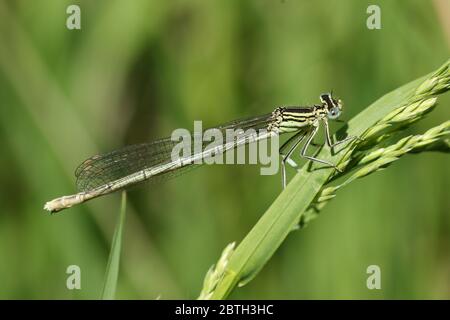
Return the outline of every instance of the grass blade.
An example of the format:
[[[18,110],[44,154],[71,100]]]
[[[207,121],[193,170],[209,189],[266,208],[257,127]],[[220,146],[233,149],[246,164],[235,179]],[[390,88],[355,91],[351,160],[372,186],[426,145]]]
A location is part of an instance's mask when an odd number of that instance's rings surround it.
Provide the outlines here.
[[[225,270],[211,297],[213,299],[225,299],[236,286],[242,286],[251,281],[273,254],[287,236],[296,226],[318,193],[333,174],[333,169],[323,168],[316,170],[317,166],[313,164],[312,171],[307,163],[292,180],[284,191],[282,192],[232,254]],[[416,101],[424,100],[449,89],[450,85],[450,75],[449,71],[450,61],[448,61],[434,73],[416,80],[397,89],[379,99],[348,122],[347,126],[337,132],[338,137],[343,133],[350,135],[361,136],[376,125],[380,121],[401,107]],[[322,148],[317,157],[338,164],[345,160],[353,149],[355,144],[353,143],[337,154],[331,154],[329,148]]]
[[[121,207],[120,212],[113,238],[109,257],[107,266],[106,273],[105,281],[102,293],[102,299],[107,300],[111,300],[115,298],[115,295],[118,277],[120,261],[120,255],[122,243],[122,236],[124,227],[126,211],[126,193],[125,191],[122,192]]]

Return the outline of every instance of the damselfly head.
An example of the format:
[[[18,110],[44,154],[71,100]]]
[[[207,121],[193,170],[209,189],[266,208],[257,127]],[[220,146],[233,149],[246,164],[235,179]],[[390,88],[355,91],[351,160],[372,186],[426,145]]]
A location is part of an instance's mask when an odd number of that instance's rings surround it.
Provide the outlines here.
[[[320,98],[323,105],[328,111],[327,117],[332,120],[337,119],[340,115],[342,110],[343,104],[343,103],[341,99],[336,99],[332,97],[332,93],[321,94]]]

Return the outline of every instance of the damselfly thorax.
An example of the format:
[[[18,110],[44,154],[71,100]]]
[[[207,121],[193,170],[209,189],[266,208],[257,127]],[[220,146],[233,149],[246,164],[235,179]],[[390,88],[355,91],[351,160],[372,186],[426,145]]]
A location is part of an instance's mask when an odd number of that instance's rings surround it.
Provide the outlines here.
[[[277,107],[272,114],[274,121],[268,125],[268,130],[275,130],[279,133],[289,133],[298,131],[303,128],[313,126],[317,121],[321,120],[327,116],[328,112],[327,107],[320,105],[316,105],[312,107]]]
[[[307,155],[307,150],[322,123],[325,129],[326,142],[331,148],[355,137],[350,137],[333,143],[331,139],[328,121],[336,119],[340,116],[343,106],[341,100],[334,99],[330,93],[320,95],[321,104],[302,107],[298,106],[278,107],[271,113],[265,115],[234,121],[214,128],[223,132],[229,129],[242,130],[243,134],[229,141],[225,141],[216,147],[203,149],[191,155],[175,159],[171,155],[176,143],[170,137],[147,143],[128,146],[108,153],[94,156],[84,161],[76,170],[77,184],[80,193],[58,198],[46,203],[44,208],[52,212],[56,212],[91,199],[136,185],[144,182],[164,180],[182,173],[202,160],[249,143],[287,133],[294,134],[280,147],[282,178],[282,187],[286,188],[286,162],[292,166],[297,166],[291,157],[295,149],[305,140],[300,152],[300,156],[306,159],[328,165],[338,170],[333,163]]]

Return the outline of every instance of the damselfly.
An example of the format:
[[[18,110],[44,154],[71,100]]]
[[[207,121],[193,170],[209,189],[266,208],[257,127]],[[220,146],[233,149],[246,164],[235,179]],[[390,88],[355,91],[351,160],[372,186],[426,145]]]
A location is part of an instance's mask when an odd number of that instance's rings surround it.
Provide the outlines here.
[[[223,132],[229,129],[241,129],[242,134],[213,148],[206,148],[189,156],[173,159],[172,150],[177,143],[170,138],[161,139],[153,142],[128,146],[112,152],[100,155],[96,155],[84,161],[76,170],[77,186],[79,193],[58,198],[46,203],[44,209],[54,212],[85,202],[91,199],[133,186],[145,182],[163,180],[179,174],[196,165],[199,159],[206,159],[246,144],[273,137],[286,133],[296,133],[280,147],[282,178],[282,186],[286,188],[286,163],[296,165],[291,158],[294,151],[301,142],[306,139],[299,154],[305,159],[325,164],[338,169],[333,163],[307,155],[307,150],[322,123],[324,127],[326,142],[330,148],[354,138],[350,136],[340,141],[332,142],[329,129],[328,120],[335,120],[340,116],[343,104],[341,100],[333,98],[332,93],[327,93],[320,96],[321,103],[313,106],[278,107],[271,113],[264,115],[236,121],[215,128]]]

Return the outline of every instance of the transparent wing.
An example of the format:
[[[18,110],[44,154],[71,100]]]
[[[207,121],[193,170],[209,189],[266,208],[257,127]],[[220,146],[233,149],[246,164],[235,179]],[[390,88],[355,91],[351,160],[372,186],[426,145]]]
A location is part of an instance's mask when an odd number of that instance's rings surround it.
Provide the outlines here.
[[[170,140],[170,138],[167,138],[149,143],[131,145],[108,153],[94,156],[84,161],[76,170],[75,174],[77,178],[77,187],[79,191],[88,191],[100,186],[122,178],[144,169],[167,163],[170,159],[170,153],[176,142]]]
[[[132,145],[104,154],[96,155],[86,160],[75,170],[76,181],[78,191],[88,191],[112,182],[126,177],[142,170],[157,167],[172,162],[171,155],[174,146],[180,143],[179,141],[173,141],[169,137],[152,142]],[[231,122],[215,128],[221,131],[224,137],[227,129],[243,129],[241,130],[253,129],[258,130],[266,128],[270,120],[271,114]],[[198,167],[200,164],[190,164],[190,165],[179,167],[175,170],[168,170],[157,175],[148,177],[147,182],[154,182],[168,179],[179,175],[194,167]],[[194,140],[193,134],[189,145],[193,146]],[[202,142],[203,148],[212,142]]]

